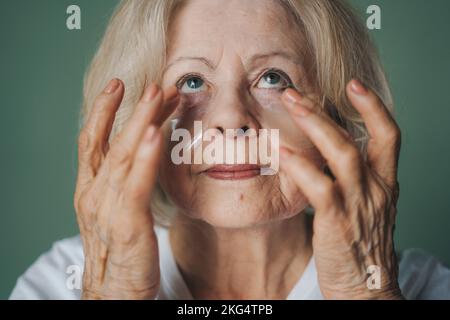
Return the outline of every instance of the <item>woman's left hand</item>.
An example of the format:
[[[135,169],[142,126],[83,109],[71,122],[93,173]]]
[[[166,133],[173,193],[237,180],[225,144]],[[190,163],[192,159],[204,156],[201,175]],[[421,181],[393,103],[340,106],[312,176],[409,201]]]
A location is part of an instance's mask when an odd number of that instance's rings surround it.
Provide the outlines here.
[[[358,148],[347,133],[325,114],[319,112],[312,100],[301,96],[293,89],[287,89],[283,95],[282,100],[297,124],[323,156],[335,179],[328,176],[314,163],[306,157],[285,148],[281,148],[281,167],[295,182],[315,209],[313,247],[320,288],[325,298],[330,299],[402,299],[397,279],[398,266],[394,248],[393,237],[399,188],[397,180],[397,170],[401,139],[400,130],[388,111],[376,94],[365,88],[358,80],[352,80],[347,87],[347,97],[364,121],[369,134],[367,159],[364,159]]]

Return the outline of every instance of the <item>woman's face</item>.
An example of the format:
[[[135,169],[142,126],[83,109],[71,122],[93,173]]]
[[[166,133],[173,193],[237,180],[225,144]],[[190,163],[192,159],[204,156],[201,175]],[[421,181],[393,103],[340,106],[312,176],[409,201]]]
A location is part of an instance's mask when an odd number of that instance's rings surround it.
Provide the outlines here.
[[[167,147],[161,166],[160,174],[162,187],[184,214],[207,222],[217,227],[245,227],[269,222],[290,217],[302,211],[307,205],[307,201],[288,176],[281,171],[271,175],[255,174],[255,170],[236,172],[246,168],[229,166],[225,168],[203,163],[175,165],[171,152],[179,142],[170,140],[174,122],[176,129],[186,128],[194,139],[194,121],[201,121],[202,130],[215,129],[217,135],[223,135],[223,141],[232,141],[233,137],[224,137],[226,130],[242,128],[246,132],[254,131],[258,137],[262,129],[279,130],[279,144],[301,151],[321,166],[322,161],[317,151],[295,125],[284,108],[280,99],[283,92],[287,87],[295,87],[301,92],[310,92],[302,52],[303,40],[284,9],[274,0],[249,1],[191,0],[182,7],[171,24],[169,32],[167,64],[163,76],[163,87],[176,84],[182,97],[180,104],[172,118],[172,123],[166,123]],[[191,153],[201,145],[203,151],[210,142],[201,142],[192,146]],[[248,164],[251,152],[250,148],[245,148],[244,157]],[[278,150],[273,150],[275,143],[271,140],[272,152],[271,159],[276,159]],[[240,152],[236,149],[235,162]],[[224,158],[230,149],[225,149]]]

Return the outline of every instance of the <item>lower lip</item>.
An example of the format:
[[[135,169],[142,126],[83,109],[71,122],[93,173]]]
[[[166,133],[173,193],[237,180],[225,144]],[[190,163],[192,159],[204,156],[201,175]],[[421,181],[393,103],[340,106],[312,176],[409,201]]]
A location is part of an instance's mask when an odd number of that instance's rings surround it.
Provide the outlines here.
[[[208,177],[219,180],[240,180],[249,179],[260,175],[260,169],[250,169],[252,170],[234,171],[208,171],[204,172]]]

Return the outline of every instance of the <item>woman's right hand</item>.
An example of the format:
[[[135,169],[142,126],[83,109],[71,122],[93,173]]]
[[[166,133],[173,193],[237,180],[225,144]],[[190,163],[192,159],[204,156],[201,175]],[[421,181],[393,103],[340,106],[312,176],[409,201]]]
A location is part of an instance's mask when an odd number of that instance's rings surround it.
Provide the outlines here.
[[[144,92],[131,117],[122,131],[115,137],[110,145],[108,141],[116,114],[124,95],[124,83],[114,78],[96,99],[87,121],[80,133],[78,143],[78,172],[74,203],[83,244],[85,260],[82,298],[87,299],[154,299],[158,293],[160,277],[158,247],[149,205],[153,188],[157,179],[157,172],[162,146],[162,135],[160,126],[176,107],[179,101],[179,95],[175,86],[163,91],[156,84],[151,84]]]

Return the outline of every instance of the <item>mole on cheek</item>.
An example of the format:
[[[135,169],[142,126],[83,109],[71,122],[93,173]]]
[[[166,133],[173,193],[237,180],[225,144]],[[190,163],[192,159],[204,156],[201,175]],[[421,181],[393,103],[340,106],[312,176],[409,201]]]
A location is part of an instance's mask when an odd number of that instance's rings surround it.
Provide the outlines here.
[[[239,199],[241,201],[243,201],[244,197],[243,193],[242,195],[241,193]]]

